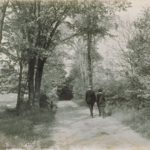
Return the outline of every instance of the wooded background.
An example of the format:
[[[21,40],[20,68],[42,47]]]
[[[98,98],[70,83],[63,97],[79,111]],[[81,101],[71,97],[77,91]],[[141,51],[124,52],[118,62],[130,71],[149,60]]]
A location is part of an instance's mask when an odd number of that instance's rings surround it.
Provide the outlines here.
[[[42,90],[49,94],[52,99],[54,95],[52,91],[58,87],[61,89],[66,88],[71,89],[73,92],[74,99],[82,99],[84,102],[85,91],[90,84],[96,92],[99,87],[104,88],[109,105],[121,106],[138,110],[141,110],[149,118],[149,109],[150,103],[149,98],[150,94],[149,92],[150,84],[149,79],[150,61],[149,57],[150,55],[149,51],[150,47],[149,43],[150,21],[150,8],[143,9],[141,15],[132,23],[129,22],[123,23],[118,19],[118,14],[122,11],[126,11],[131,5],[130,1],[120,0],[105,1],[101,0],[79,1],[78,0],[62,1],[51,0],[47,1],[37,0],[29,1],[9,0],[5,0],[0,3],[1,18],[0,19],[0,51],[1,55],[0,60],[1,63],[0,68],[0,89],[1,93],[18,93],[16,109],[18,115],[22,111],[21,106],[25,100],[27,103],[29,109],[39,108],[39,99],[41,90]],[[107,42],[108,39],[112,39],[116,42],[115,47],[120,52],[118,64],[114,67],[107,68],[102,65],[105,58],[100,55],[101,47],[99,47],[99,43],[103,41]],[[66,61],[72,61],[70,68],[70,73],[66,72]],[[119,33],[121,38],[118,39],[116,33]],[[24,95],[28,95],[28,98],[24,99]]]

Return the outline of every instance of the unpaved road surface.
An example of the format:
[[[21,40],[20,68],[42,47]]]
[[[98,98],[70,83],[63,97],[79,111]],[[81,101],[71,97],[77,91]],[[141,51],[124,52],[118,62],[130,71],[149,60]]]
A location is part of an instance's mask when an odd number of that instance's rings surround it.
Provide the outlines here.
[[[56,119],[55,124],[53,130],[53,134],[52,138],[54,141],[55,145],[52,147],[48,149],[53,150],[150,150],[150,141],[141,137],[140,135],[136,133],[128,127],[125,126],[118,121],[114,118],[112,117],[102,118],[98,116],[98,112],[96,108],[95,107],[94,114],[95,114],[93,119],[89,115],[89,110],[85,107],[79,107],[78,105],[71,101],[61,101],[63,102],[58,102],[58,109],[56,115]]]
[[[150,141],[141,137],[138,133],[136,133],[131,129],[128,127],[124,125],[119,121],[112,117],[102,118],[98,116],[98,111],[96,107],[94,109],[94,118],[89,117],[89,109],[86,107],[81,107],[71,101],[61,101],[57,103],[58,107],[53,124],[49,129],[50,133],[50,137],[47,137],[49,142],[49,139],[53,141],[53,146],[49,147],[48,150],[150,150]],[[16,103],[16,95],[14,94],[0,95],[0,106],[15,107]],[[36,148],[27,148],[30,150],[31,149],[32,150]],[[40,139],[44,142],[45,139]],[[32,146],[30,147],[34,147],[34,145]]]

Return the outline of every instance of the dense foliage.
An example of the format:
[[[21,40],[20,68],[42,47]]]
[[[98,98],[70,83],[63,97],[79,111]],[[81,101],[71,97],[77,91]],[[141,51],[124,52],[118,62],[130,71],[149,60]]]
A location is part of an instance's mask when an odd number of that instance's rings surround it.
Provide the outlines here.
[[[58,46],[64,44],[69,45],[72,41],[69,39],[77,40],[78,42],[82,41],[82,48],[78,47],[76,53],[80,52],[81,49],[85,49],[83,57],[81,56],[80,62],[78,64],[78,55],[74,60],[76,59],[75,66],[70,76],[74,76],[74,84],[82,80],[84,88],[81,91],[85,89],[88,84],[93,85],[93,70],[94,62],[98,61],[101,58],[96,51],[96,41],[102,39],[106,36],[111,36],[110,29],[115,27],[116,24],[113,20],[116,12],[126,9],[131,4],[124,0],[102,1],[97,0],[85,1],[43,1],[45,0],[37,1],[30,1],[10,0],[2,2],[1,9],[2,14],[1,18],[0,31],[1,43],[0,52],[4,55],[1,59],[1,61],[7,61],[8,71],[4,65],[2,69],[1,84],[6,85],[5,79],[5,74],[10,77],[11,82],[6,80],[8,84],[13,84],[13,87],[18,94],[17,103],[17,111],[18,115],[22,111],[20,110],[23,100],[23,96],[26,92],[29,95],[27,100],[30,109],[39,106],[39,100],[41,88],[46,89],[49,93],[59,85],[59,84],[67,82],[65,78],[65,73],[63,63],[64,59],[58,51]],[[75,82],[75,73],[78,77]],[[80,74],[76,74],[79,70],[80,70]],[[77,89],[79,86],[73,86]],[[62,46],[64,50],[66,48]],[[69,49],[66,53],[69,53]],[[12,77],[15,77],[14,81]],[[73,88],[72,86],[68,88]],[[78,68],[79,64],[80,68]]]

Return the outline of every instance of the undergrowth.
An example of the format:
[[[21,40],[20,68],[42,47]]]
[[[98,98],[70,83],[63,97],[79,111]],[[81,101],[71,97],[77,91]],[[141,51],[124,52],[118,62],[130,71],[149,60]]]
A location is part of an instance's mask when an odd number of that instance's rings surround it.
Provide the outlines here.
[[[123,106],[119,108],[112,107],[114,108],[111,108],[112,114],[113,116],[125,124],[129,126],[135,131],[141,134],[142,136],[147,138],[150,139],[150,118],[147,111],[145,109],[137,110],[133,108],[131,109],[130,107],[130,109],[125,106],[123,108]]]
[[[32,112],[25,115],[16,116],[16,112],[13,110],[6,110],[2,112],[0,112],[0,149],[19,148],[25,148],[25,145],[32,145],[32,147],[34,142],[34,148],[37,147],[42,148],[46,148],[52,145],[53,143],[53,141],[51,139],[51,135],[53,131],[51,130],[55,120],[55,112],[49,111],[47,110]],[[45,139],[46,143],[43,142],[43,139]]]

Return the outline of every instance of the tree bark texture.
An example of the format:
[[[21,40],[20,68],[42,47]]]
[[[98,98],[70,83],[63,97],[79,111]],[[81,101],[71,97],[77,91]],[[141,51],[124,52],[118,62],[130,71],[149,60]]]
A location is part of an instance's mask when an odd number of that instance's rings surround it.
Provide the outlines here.
[[[1,17],[0,20],[1,18],[0,23],[0,45],[2,41],[2,35],[3,31],[4,21],[6,13],[7,5],[8,7],[9,0],[4,0],[2,7],[1,13]]]
[[[36,57],[31,58],[29,59],[28,70],[28,83],[29,97],[29,104],[30,106],[34,105],[34,101],[35,93],[34,95],[35,89],[35,84],[34,79],[35,71]]]
[[[20,59],[19,65],[20,69],[19,74],[18,89],[17,103],[16,106],[17,115],[21,114],[20,113],[20,108],[23,101],[22,97],[21,93],[22,95],[21,91],[22,93],[22,77],[23,65],[21,60]]]
[[[42,78],[44,65],[46,61],[46,58],[38,58],[37,67],[35,79],[35,103],[38,104],[39,104],[40,91]]]
[[[93,80],[92,65],[91,53],[92,43],[92,35],[89,33],[87,33],[87,65],[88,69],[87,67],[88,72],[87,70],[88,74],[88,85],[92,87],[93,89]]]

